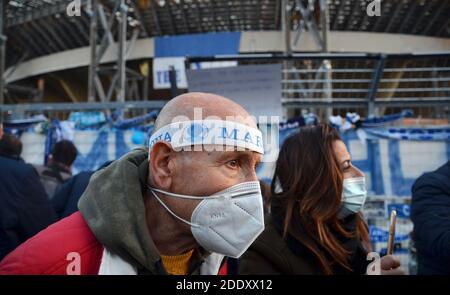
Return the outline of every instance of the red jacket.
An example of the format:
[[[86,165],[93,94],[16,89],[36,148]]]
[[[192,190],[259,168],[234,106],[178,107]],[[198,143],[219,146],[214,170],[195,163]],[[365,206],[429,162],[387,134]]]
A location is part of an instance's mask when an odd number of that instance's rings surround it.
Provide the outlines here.
[[[64,275],[69,273],[75,269],[79,269],[81,275],[91,275],[98,274],[103,251],[103,247],[97,240],[87,225],[79,211],[70,216],[50,226],[25,242],[4,258],[0,263],[0,274],[28,274]],[[72,268],[79,261],[79,267]]]

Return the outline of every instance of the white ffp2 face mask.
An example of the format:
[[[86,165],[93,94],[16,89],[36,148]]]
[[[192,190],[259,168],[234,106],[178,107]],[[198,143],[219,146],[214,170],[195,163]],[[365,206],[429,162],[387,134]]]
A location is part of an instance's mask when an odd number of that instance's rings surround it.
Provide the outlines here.
[[[359,177],[353,178],[344,179],[343,185],[342,204],[342,208],[340,213],[340,217],[343,218],[355,213],[359,212],[362,208],[365,202],[367,195],[365,184],[365,177]]]
[[[191,226],[191,230],[194,237],[201,247],[209,251],[219,253],[234,258],[239,258],[248,248],[261,233],[264,229],[263,204],[259,181],[252,181],[238,184],[210,196],[201,197],[176,194],[149,187],[155,197],[168,212],[176,218],[185,223]],[[190,222],[185,220],[177,215],[165,205],[155,192],[159,192],[168,196],[187,199],[202,199],[192,213]]]

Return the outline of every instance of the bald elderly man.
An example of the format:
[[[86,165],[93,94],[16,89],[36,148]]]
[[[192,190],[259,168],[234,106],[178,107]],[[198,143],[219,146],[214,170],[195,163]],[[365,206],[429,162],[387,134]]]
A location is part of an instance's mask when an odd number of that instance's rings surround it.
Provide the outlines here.
[[[226,98],[206,93],[188,93],[172,99],[161,111],[155,123],[154,131],[150,139],[149,150],[143,149],[134,150],[105,168],[94,174],[78,205],[79,211],[44,230],[15,250],[0,263],[0,274],[174,274],[178,275],[199,274],[217,274],[224,256],[239,258],[264,229],[262,197],[255,170],[263,152],[261,133],[250,116],[241,106]],[[200,109],[202,119],[197,118]]]

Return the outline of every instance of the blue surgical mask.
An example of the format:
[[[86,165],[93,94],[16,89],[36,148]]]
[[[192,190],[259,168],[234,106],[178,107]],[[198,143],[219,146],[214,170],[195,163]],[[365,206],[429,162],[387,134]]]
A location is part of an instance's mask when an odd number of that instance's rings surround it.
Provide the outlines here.
[[[342,208],[339,214],[339,218],[344,218],[352,214],[358,213],[364,205],[367,195],[365,184],[365,177],[358,177],[356,178],[352,178],[344,179],[343,185],[342,204]]]

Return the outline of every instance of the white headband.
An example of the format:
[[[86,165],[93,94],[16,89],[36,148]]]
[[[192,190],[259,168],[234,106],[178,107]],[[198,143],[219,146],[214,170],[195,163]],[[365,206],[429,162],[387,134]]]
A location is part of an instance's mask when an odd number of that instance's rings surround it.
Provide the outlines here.
[[[156,142],[163,141],[170,143],[174,150],[180,149],[194,145],[206,145],[233,146],[251,150],[263,154],[264,152],[261,131],[243,124],[231,121],[217,120],[195,120],[191,121],[185,121],[172,123],[164,126],[156,131],[149,139],[149,149],[151,150],[153,146]]]

